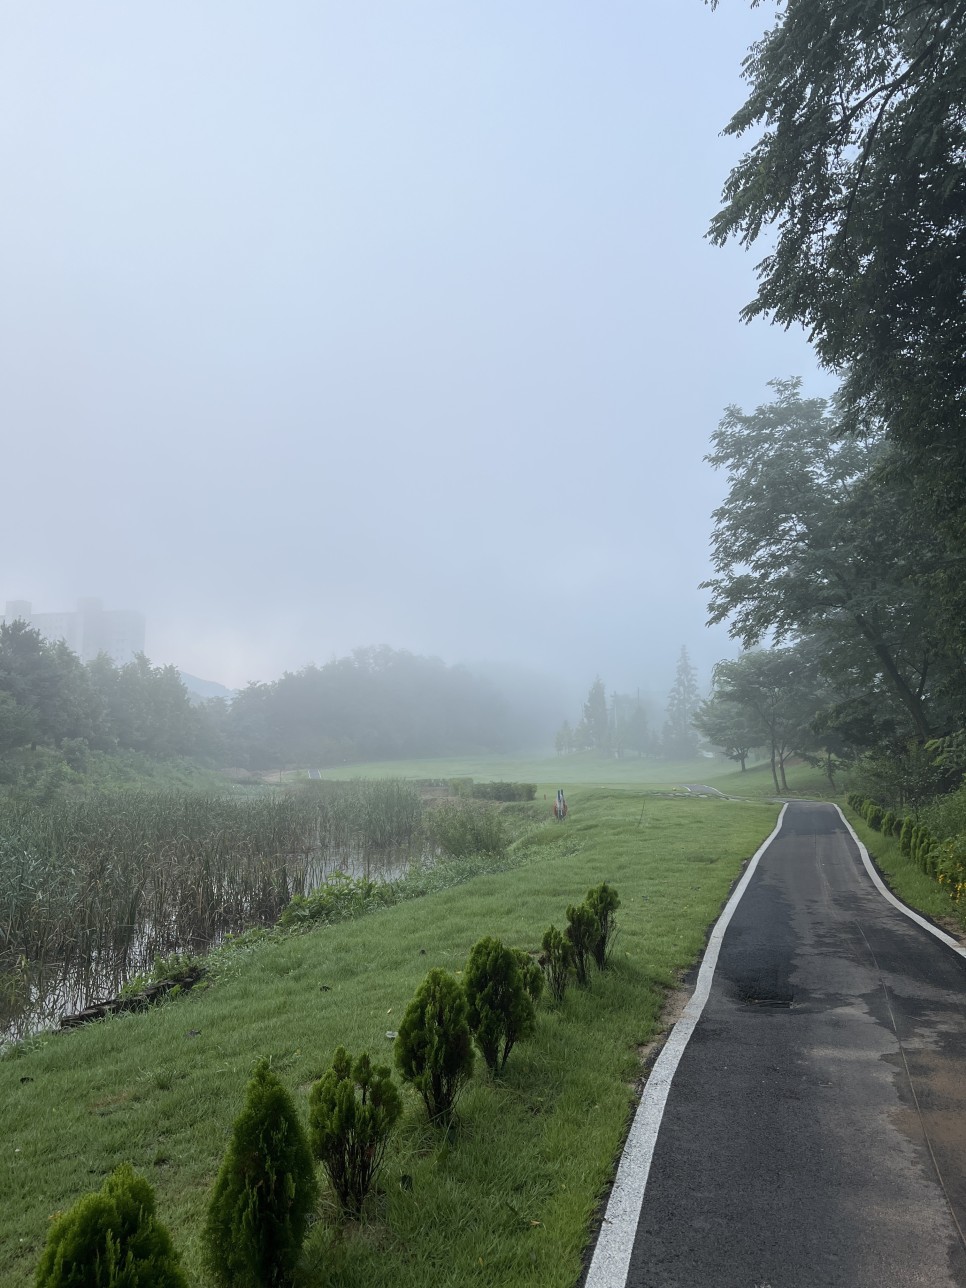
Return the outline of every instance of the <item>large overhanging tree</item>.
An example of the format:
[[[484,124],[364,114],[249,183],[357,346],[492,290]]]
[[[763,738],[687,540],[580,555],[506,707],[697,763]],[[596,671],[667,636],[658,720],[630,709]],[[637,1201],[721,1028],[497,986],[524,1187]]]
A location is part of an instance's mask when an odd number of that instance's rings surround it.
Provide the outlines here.
[[[823,399],[801,399],[798,381],[775,381],[776,400],[750,414],[730,406],[712,440],[711,465],[727,470],[730,490],[715,514],[711,556],[716,575],[703,585],[711,592],[710,623],[729,621],[731,634],[749,648],[769,638],[779,642],[819,633],[829,642],[828,657],[843,656],[852,674],[863,674],[869,693],[885,685],[905,711],[909,732],[924,739],[959,723],[966,680],[962,657],[947,646],[931,587],[931,574],[958,561],[939,534],[920,520],[909,482],[880,469],[888,450],[876,439],[842,438],[836,417]]]
[[[773,247],[759,265],[759,292],[743,312],[747,319],[763,313],[786,325],[802,323],[808,330],[824,363],[845,374],[844,405],[854,426],[871,414],[883,420],[948,516],[966,507],[966,0],[786,0],[772,29],[751,48],[744,71],[751,93],[724,132],[755,139],[728,179],[710,235],[719,244],[734,237],[749,245],[765,234]]]

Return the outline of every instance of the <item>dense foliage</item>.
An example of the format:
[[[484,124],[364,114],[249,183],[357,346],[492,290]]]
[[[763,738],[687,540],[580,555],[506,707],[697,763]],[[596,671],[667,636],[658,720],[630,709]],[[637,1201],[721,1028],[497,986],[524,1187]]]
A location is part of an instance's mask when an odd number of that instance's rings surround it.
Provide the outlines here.
[[[844,436],[836,408],[822,399],[802,399],[798,381],[775,381],[776,400],[749,413],[729,407],[712,441],[711,465],[728,472],[728,494],[714,515],[713,556],[715,575],[709,582],[711,622],[729,621],[731,633],[747,647],[767,640],[787,646],[748,654],[717,667],[714,698],[697,713],[698,725],[740,759],[752,745],[770,748],[777,786],[784,787],[783,762],[789,753],[854,755],[879,747],[897,748],[962,726],[966,717],[966,661],[954,608],[940,590],[944,578],[964,561],[955,543],[924,519],[911,480],[889,468],[891,450],[880,434],[860,439]]]
[[[36,1288],[187,1288],[187,1280],[167,1230],[157,1219],[152,1187],[125,1162],[108,1177],[100,1191],[84,1196],[66,1213],[54,1218],[35,1278]]]
[[[505,749],[508,714],[493,688],[461,667],[448,667],[441,661],[383,647],[358,649],[351,655],[320,667],[311,665],[269,684],[251,684],[237,695],[230,707],[221,712],[220,730],[232,763],[255,768],[286,763],[326,765],[351,760],[376,760]]]
[[[255,770],[288,765],[321,766],[348,761],[505,750],[511,737],[520,735],[516,719],[491,686],[462,668],[388,648],[366,648],[320,667],[308,666],[271,683],[249,685],[230,702],[222,698],[195,704],[174,666],[155,667],[142,655],[119,667],[103,654],[85,665],[62,642],[51,642],[19,619],[0,626],[0,781],[36,798],[49,797],[65,787],[95,780],[103,756],[195,757],[212,764]]]
[[[928,488],[924,494],[938,513],[961,516],[966,505],[966,299],[966,6],[959,0],[909,4],[895,0],[787,0],[770,31],[751,49],[743,70],[751,91],[725,132],[756,139],[728,178],[711,234],[718,244],[736,236],[747,245],[764,234],[775,244],[759,265],[759,288],[745,315],[767,314],[783,324],[802,323],[811,334],[821,359],[831,369],[846,372],[843,397],[852,425],[878,419]]]
[[[194,752],[203,746],[202,720],[192,703],[175,667],[152,667],[142,654],[125,666],[117,667],[103,654],[85,666],[63,642],[51,642],[19,619],[9,623],[0,623],[0,757],[29,746],[74,744],[70,749],[76,757],[89,748],[108,752],[123,748],[164,756]]]

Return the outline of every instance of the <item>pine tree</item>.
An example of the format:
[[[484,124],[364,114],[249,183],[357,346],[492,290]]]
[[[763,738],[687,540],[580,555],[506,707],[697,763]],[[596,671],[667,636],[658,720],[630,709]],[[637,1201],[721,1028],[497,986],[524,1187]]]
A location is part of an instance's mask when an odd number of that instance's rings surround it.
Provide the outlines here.
[[[597,677],[591,687],[583,707],[582,727],[584,731],[587,745],[603,754],[608,750],[610,741],[610,724],[607,699],[603,681]]]
[[[259,1063],[250,1082],[245,1107],[235,1123],[232,1137],[211,1197],[203,1237],[207,1267],[216,1282],[226,1288],[273,1288],[291,1282],[317,1192],[315,1169],[306,1134],[289,1093],[264,1060]]]
[[[700,705],[700,698],[695,670],[691,664],[686,647],[682,646],[677,663],[675,679],[668,698],[667,717],[663,732],[664,754],[668,759],[679,760],[693,759],[697,753],[699,741],[692,721]]]

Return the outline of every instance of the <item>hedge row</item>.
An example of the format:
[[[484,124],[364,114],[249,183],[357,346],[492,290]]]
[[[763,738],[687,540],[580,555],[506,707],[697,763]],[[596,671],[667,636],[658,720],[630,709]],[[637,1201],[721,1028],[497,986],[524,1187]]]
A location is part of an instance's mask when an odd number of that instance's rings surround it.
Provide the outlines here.
[[[954,901],[966,903],[966,835],[937,839],[927,827],[908,815],[899,815],[856,793],[850,793],[847,797],[848,807],[858,814],[875,830],[898,839],[901,853],[913,860],[924,873],[933,878],[946,889]]]
[[[501,802],[522,801],[531,801],[536,798],[537,786],[531,783],[518,783],[506,781],[482,782],[477,783],[471,778],[455,778],[448,781],[452,794],[459,797]]]

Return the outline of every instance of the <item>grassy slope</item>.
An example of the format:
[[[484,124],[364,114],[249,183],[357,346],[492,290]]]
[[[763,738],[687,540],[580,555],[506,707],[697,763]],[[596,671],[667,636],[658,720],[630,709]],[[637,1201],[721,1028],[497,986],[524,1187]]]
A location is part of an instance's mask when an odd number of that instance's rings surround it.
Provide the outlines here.
[[[488,932],[533,949],[550,921],[563,925],[565,907],[602,879],[614,883],[623,900],[613,970],[594,977],[588,992],[570,991],[559,1010],[542,1003],[536,1039],[514,1050],[501,1084],[478,1075],[461,1103],[462,1129],[449,1141],[425,1126],[418,1100],[407,1092],[407,1114],[363,1226],[341,1235],[327,1205],[308,1244],[304,1284],[406,1288],[439,1284],[568,1285],[576,1281],[590,1222],[625,1129],[639,1067],[637,1047],[653,1034],[666,988],[695,958],[738,870],[774,824],[775,806],[690,799],[667,800],[616,787],[570,791],[572,815],[566,826],[542,823],[531,833],[526,865],[384,910],[361,920],[261,945],[231,958],[231,970],[214,988],[159,1007],[46,1040],[0,1064],[0,1104],[7,1146],[0,1154],[0,1285],[23,1284],[33,1273],[50,1213],[69,1205],[122,1159],[128,1159],[156,1185],[160,1216],[170,1225],[193,1282],[201,1282],[197,1245],[204,1205],[254,1059],[268,1054],[304,1110],[308,1088],[340,1042],[390,1059],[386,1030],[397,1026],[408,999],[430,965],[459,969],[475,939]]]

